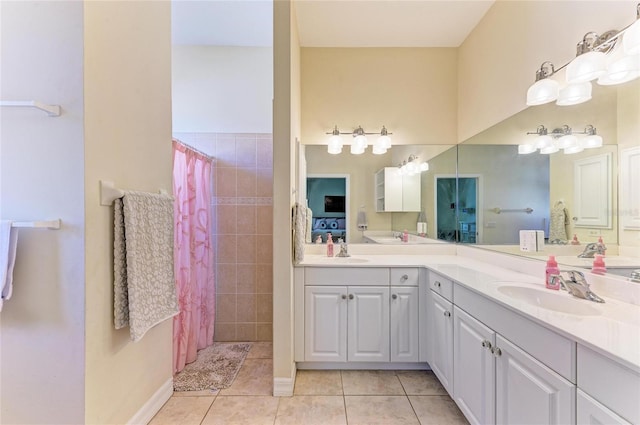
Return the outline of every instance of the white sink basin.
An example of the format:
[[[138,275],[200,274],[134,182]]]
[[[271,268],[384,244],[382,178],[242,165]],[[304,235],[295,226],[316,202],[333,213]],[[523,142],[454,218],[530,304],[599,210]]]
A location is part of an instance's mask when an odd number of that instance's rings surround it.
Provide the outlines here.
[[[543,290],[520,286],[506,284],[498,287],[498,292],[510,297],[527,303],[537,307],[564,313],[583,316],[587,316],[600,315],[601,313],[598,308],[590,304],[592,301],[578,299],[566,294],[555,293],[545,289]]]

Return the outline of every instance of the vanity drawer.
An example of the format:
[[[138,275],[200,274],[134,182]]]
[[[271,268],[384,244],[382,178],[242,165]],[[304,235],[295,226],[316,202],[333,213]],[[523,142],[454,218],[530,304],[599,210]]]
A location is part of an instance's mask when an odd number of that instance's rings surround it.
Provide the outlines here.
[[[305,285],[357,285],[380,286],[389,286],[389,268],[377,267],[360,267],[356,268],[340,267],[305,267]]]
[[[577,351],[577,384],[579,388],[597,400],[611,410],[631,423],[640,424],[640,406],[638,402],[640,398],[640,374],[590,349],[578,344]]]
[[[430,271],[429,274],[429,286],[431,290],[440,295],[449,301],[453,301],[453,282],[449,279]]]
[[[394,286],[417,286],[419,282],[419,268],[390,268],[390,284]]]

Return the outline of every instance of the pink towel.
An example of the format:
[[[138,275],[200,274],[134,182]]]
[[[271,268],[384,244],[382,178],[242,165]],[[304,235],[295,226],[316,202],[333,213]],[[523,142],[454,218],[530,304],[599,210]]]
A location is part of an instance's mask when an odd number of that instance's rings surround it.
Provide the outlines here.
[[[2,311],[3,301],[11,298],[13,286],[12,284],[13,276],[13,271],[15,262],[17,242],[18,233],[18,229],[12,228],[12,221],[0,221],[0,291],[1,295],[0,300],[0,311]]]

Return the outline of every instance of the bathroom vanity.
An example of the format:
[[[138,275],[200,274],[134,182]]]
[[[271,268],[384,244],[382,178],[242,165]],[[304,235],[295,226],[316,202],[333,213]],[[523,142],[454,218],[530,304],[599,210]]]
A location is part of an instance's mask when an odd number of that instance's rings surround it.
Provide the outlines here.
[[[606,304],[598,304],[546,289],[538,276],[518,272],[516,267],[504,268],[509,261],[527,261],[494,253],[497,262],[481,261],[459,255],[362,255],[342,259],[308,255],[300,266],[295,268],[295,360],[299,369],[432,369],[471,424],[556,423],[560,424],[605,423],[640,423],[640,306],[616,299],[615,291],[599,285],[594,291],[606,299]]]

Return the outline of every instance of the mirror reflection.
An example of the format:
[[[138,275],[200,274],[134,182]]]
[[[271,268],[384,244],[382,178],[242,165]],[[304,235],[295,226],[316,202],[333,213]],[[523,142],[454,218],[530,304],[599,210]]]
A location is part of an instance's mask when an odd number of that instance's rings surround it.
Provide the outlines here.
[[[371,242],[366,235],[379,233],[378,243],[398,243],[404,230],[417,237],[422,233],[429,242],[447,241],[467,244],[514,254],[545,258],[550,252],[559,255],[561,262],[572,266],[590,267],[593,260],[577,257],[589,243],[595,243],[601,238],[606,246],[610,269],[640,266],[633,257],[637,257],[637,230],[633,225],[621,226],[624,221],[632,223],[637,211],[632,193],[618,192],[618,180],[633,179],[624,187],[637,187],[633,177],[621,177],[618,162],[631,149],[638,147],[638,130],[640,118],[637,95],[640,90],[640,84],[636,81],[619,87],[594,87],[593,99],[589,102],[567,108],[553,104],[531,107],[488,129],[459,145],[394,145],[385,155],[374,155],[368,152],[358,157],[329,155],[325,146],[306,146],[307,173],[342,173],[351,176],[350,206],[345,214],[350,243]],[[375,204],[381,197],[376,192],[376,174],[388,167],[396,167],[412,154],[429,163],[429,170],[420,174],[420,211],[403,212],[398,209],[383,210]],[[531,135],[541,124],[551,130],[567,125],[579,133],[589,126],[594,126],[604,142],[604,146],[572,154],[562,152],[519,154],[517,145],[534,142],[536,135]],[[544,232],[545,246],[541,251],[525,252],[520,250],[520,230],[539,230]],[[358,229],[355,219],[359,212],[366,214],[367,229]],[[426,222],[426,232],[420,232],[419,222]]]

